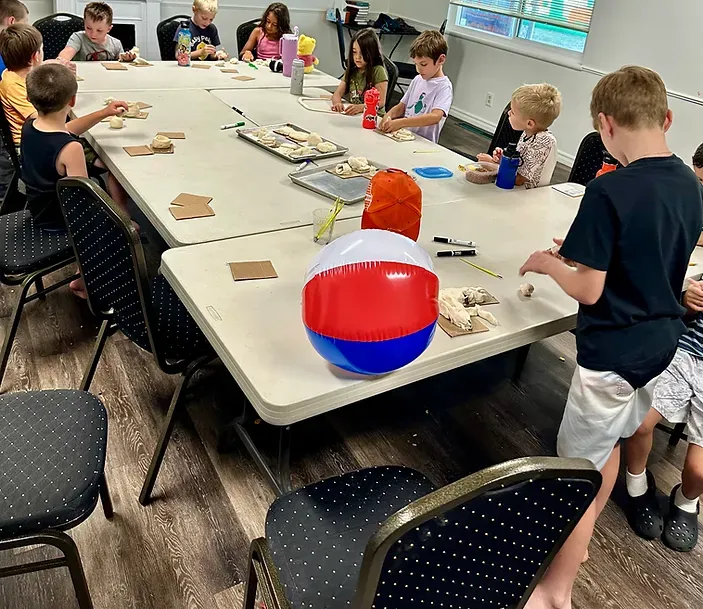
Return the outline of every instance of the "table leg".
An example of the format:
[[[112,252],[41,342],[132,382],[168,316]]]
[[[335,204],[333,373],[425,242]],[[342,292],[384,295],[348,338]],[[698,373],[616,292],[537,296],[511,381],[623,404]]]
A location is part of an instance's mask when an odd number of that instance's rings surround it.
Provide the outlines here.
[[[393,48],[388,56],[389,59],[392,59],[394,53],[403,39],[403,35],[399,36],[398,35],[398,39]]]
[[[516,358],[517,358],[514,372],[512,381],[517,384],[519,383],[530,351],[531,345],[527,345],[517,349]]]

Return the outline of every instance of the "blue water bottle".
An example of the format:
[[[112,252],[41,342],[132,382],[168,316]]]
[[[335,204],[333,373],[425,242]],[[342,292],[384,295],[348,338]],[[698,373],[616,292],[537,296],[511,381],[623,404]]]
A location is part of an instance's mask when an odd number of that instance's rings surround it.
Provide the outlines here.
[[[522,163],[522,160],[515,144],[510,143],[504,150],[499,167],[496,182],[496,186],[503,189],[513,189],[515,185],[518,170]]]

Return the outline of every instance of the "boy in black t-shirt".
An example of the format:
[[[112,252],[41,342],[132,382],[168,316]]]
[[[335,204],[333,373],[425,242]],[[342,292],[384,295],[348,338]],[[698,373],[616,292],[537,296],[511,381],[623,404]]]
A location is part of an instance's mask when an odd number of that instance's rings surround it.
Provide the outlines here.
[[[574,374],[557,443],[557,452],[564,457],[583,457],[593,462],[603,475],[603,484],[597,497],[563,547],[526,605],[527,609],[554,609],[570,607],[573,584],[587,550],[597,516],[604,508],[617,477],[619,466],[619,440],[634,435],[650,409],[655,382],[672,360],[685,326],[682,320],[685,311],[679,301],[691,253],[700,234],[703,219],[701,189],[694,173],[669,151],[665,135],[672,122],[664,83],[654,71],[638,67],[627,67],[604,77],[593,91],[590,113],[608,151],[624,166],[589,183],[575,221],[557,252],[535,252],[519,271],[550,275],[565,291],[580,303],[577,334],[578,366]]]

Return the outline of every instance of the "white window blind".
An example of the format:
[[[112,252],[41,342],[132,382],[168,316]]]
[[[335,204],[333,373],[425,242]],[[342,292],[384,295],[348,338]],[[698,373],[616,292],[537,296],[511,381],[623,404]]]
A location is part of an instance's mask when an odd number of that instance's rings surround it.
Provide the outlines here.
[[[592,16],[594,0],[450,0],[450,4],[471,9],[476,9],[500,15],[527,20],[577,31],[588,33]]]

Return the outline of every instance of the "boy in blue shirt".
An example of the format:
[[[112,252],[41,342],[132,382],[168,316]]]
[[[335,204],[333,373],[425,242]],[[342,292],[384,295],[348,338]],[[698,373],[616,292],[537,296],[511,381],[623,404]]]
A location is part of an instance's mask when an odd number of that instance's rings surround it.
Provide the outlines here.
[[[626,67],[604,77],[594,88],[590,113],[608,151],[624,166],[589,183],[575,220],[556,254],[552,250],[535,252],[521,268],[520,273],[534,272],[551,276],[564,291],[580,303],[577,336],[578,364],[572,382],[557,442],[559,456],[587,458],[602,472],[603,484],[595,500],[563,546],[528,601],[526,609],[570,609],[572,591],[581,564],[586,556],[596,519],[607,503],[619,471],[619,439],[634,436],[652,406],[656,381],[672,362],[685,327],[680,297],[691,253],[698,239],[703,220],[703,201],[700,184],[691,170],[669,150],[665,136],[673,120],[664,83],[654,71],[639,67]]]
[[[28,23],[28,18],[29,12],[27,6],[18,0],[0,0],[0,32],[15,23]],[[0,80],[2,77],[2,73],[5,71],[6,67],[1,55],[0,58]]]
[[[193,16],[189,23],[189,27],[191,35],[191,59],[210,60],[219,60],[226,59],[228,56],[224,50],[217,50],[217,47],[221,44],[217,28],[213,22],[218,10],[218,5],[217,0],[195,0],[192,6]],[[178,32],[177,30],[174,40],[178,40]]]

